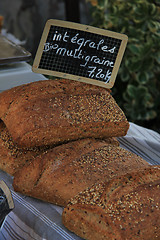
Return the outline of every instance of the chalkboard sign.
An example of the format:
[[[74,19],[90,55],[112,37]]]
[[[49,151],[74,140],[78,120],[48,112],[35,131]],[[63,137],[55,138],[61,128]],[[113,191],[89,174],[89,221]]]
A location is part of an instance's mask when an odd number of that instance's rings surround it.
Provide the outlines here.
[[[119,67],[125,50],[128,38],[126,35],[110,31],[89,26],[75,23],[51,19],[47,21],[42,36],[34,61],[32,69],[35,72],[53,76],[86,82],[92,84],[97,85],[108,88],[111,88],[114,84]]]

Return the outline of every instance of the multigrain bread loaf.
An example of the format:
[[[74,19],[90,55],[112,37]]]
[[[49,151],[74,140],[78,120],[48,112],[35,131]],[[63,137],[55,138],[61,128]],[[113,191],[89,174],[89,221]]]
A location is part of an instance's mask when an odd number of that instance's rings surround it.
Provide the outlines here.
[[[156,240],[160,239],[160,167],[156,166],[152,166],[149,168],[145,169],[112,179],[108,182],[97,184],[86,190],[75,197],[71,201],[64,210],[62,216],[63,223],[68,229],[84,239],[91,240]]]
[[[22,167],[24,165],[29,163],[29,161],[32,161],[34,157],[39,156],[37,155],[41,154],[50,148],[52,147],[50,146],[37,147],[29,148],[19,148],[13,141],[5,125],[1,120],[0,122],[0,169],[10,174],[10,175],[14,175],[16,171]]]
[[[77,81],[60,79],[62,80],[47,80],[35,82],[19,86],[3,92],[0,95],[0,101],[1,105],[0,110],[0,117],[4,122],[15,143],[19,146],[24,147],[29,147],[54,144],[59,144],[76,139],[90,137],[99,138],[114,137],[126,135],[129,125],[129,124],[123,112],[117,104],[107,89],[89,84],[83,83]]]
[[[13,184],[14,190],[33,197],[65,207],[69,200],[81,191],[97,182],[107,180],[133,170],[143,168],[150,165],[140,157],[123,149],[115,144],[108,143],[103,140],[89,139],[82,139],[58,146],[46,152],[32,161],[29,165],[25,166],[15,174]]]
[[[55,147],[51,145],[47,146],[36,147],[28,148],[21,148],[16,145],[13,141],[3,121],[0,121],[0,169],[10,174],[10,175],[14,175],[16,171],[20,169],[23,166],[27,164],[31,161],[37,156],[45,152],[50,149],[54,148]],[[106,142],[119,146],[119,141],[115,138],[108,138],[107,137]]]

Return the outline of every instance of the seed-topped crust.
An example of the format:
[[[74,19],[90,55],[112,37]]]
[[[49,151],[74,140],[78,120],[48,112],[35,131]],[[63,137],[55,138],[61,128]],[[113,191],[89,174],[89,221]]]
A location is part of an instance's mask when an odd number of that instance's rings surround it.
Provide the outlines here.
[[[58,205],[65,206],[71,198],[88,187],[97,182],[107,180],[133,170],[143,168],[150,165],[140,157],[123,149],[116,144],[112,144],[103,140],[89,139],[84,139],[78,140],[61,145],[49,150],[35,159],[30,164],[23,168],[15,174],[13,186],[15,190],[23,193]]]
[[[111,95],[109,90],[96,86],[71,80],[48,80],[40,81],[19,86],[3,92],[0,95],[1,108],[0,109],[0,117],[6,125],[11,135],[14,142],[21,147],[29,147],[45,145],[58,144],[81,138],[91,137],[98,138],[114,137],[126,135],[129,125],[124,113]]]
[[[16,145],[13,141],[5,125],[1,120],[0,122],[0,169],[12,175],[14,175],[16,171],[20,169],[23,165],[27,164],[40,154],[41,154],[50,148],[52,147],[50,146],[37,147],[27,148],[21,148]]]
[[[121,240],[125,239],[129,240],[142,239],[148,240],[155,239],[160,239],[160,166],[151,166],[148,168],[142,169],[113,179],[108,182],[98,183],[82,192],[71,200],[70,202],[64,210],[62,217],[64,225],[71,231],[72,231],[83,238],[90,240],[101,239]]]

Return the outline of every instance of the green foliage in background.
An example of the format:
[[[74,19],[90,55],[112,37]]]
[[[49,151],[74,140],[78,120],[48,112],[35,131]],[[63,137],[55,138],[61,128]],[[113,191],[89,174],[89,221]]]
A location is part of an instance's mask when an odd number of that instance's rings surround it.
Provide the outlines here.
[[[126,34],[129,38],[127,46],[118,74],[113,90],[113,94],[119,105],[125,113],[129,121],[131,121],[153,129],[158,128],[160,129],[160,1],[140,0],[97,0],[97,5],[90,0],[92,7],[91,6],[93,22],[92,25],[98,27]]]

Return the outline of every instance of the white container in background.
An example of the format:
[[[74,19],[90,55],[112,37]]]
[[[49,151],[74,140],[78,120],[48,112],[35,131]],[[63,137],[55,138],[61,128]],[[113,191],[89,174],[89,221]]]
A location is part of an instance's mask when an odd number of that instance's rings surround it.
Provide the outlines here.
[[[32,70],[32,66],[25,62],[20,62],[18,63],[4,65],[0,65],[0,92],[11,88],[17,86],[28,83],[43,80],[47,80],[47,79],[44,75],[35,73]]]

